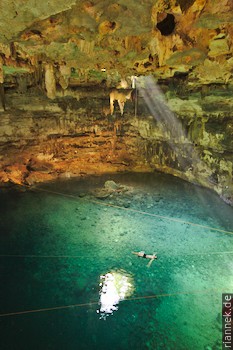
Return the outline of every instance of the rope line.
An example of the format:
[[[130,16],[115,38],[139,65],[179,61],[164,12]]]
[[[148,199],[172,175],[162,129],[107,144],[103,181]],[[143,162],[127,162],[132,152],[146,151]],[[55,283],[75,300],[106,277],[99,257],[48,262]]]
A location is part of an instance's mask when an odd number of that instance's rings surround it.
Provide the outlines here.
[[[88,258],[84,256],[80,256],[64,255],[22,255],[6,254],[0,254],[0,257],[19,258],[86,258],[84,259]]]
[[[228,231],[216,228],[214,228],[210,226],[199,224],[198,224],[180,219],[164,216],[152,213],[150,213],[142,211],[135,209],[122,207],[108,203],[102,203],[98,201],[89,200],[91,201],[91,202],[108,206],[120,209],[126,210],[144,215],[155,217],[176,222],[187,224],[193,226],[195,226],[220,232],[222,233],[233,234],[233,231]]]
[[[62,306],[47,308],[36,309],[21,311],[8,313],[0,314],[0,317],[14,316],[17,315],[29,314],[42,312],[59,310],[73,308],[89,306],[99,304],[99,301],[93,301],[95,302],[82,303],[78,304],[74,304]],[[212,289],[208,290],[198,290],[190,292],[184,292],[168,293],[158,294],[146,296],[142,296],[127,298],[123,301],[133,301],[138,300],[153,299],[163,297],[170,297],[182,295],[191,295],[202,294],[217,293],[221,293],[224,291],[220,290],[222,291],[215,289]]]
[[[91,257],[72,255],[28,255],[0,254],[0,259],[1,257],[12,258],[83,258],[87,259]],[[164,257],[168,257],[187,256],[194,256],[199,255],[197,256],[204,255],[216,255],[229,254],[233,254],[233,251],[220,251],[218,252],[212,252],[194,253],[174,254],[160,254],[160,256]],[[96,258],[96,255],[95,257],[92,258]]]
[[[186,253],[182,254],[184,253],[178,254],[177,253],[171,254],[163,254],[163,252],[159,254],[159,258],[162,257],[171,257],[188,256],[200,256],[205,255],[203,256],[208,255],[220,255],[229,254],[233,254],[233,251],[220,251],[216,252],[208,252],[192,253]],[[0,256],[1,258],[1,254]]]
[[[32,313],[36,313],[50,311],[65,309],[79,307],[87,306],[92,305],[98,304],[98,302],[88,302],[90,303],[77,304],[62,306],[55,307],[49,308],[35,309],[23,311],[15,312],[10,313],[0,314],[0,317],[12,316],[17,315],[27,314]]]
[[[211,227],[206,225],[197,224],[192,222],[185,221],[180,219],[174,218],[146,212],[135,209],[123,207],[108,203],[104,203],[99,201],[93,200],[89,200],[90,202],[104,206],[107,206],[119,209],[159,218],[172,221],[194,226],[210,229],[211,230],[229,234],[233,234],[233,232]],[[5,317],[10,316],[30,314],[43,312],[52,311],[82,307],[90,306],[99,304],[99,301],[92,302],[76,304],[46,308],[36,309],[14,312],[0,314],[0,317]],[[216,289],[211,289],[209,290],[198,290],[190,292],[185,292],[167,293],[159,294],[144,296],[138,296],[124,299],[127,301],[131,301],[151,299],[159,298],[164,297],[172,297],[182,295],[191,295],[215,293],[222,293],[224,292]],[[2,254],[0,257],[30,258],[81,258],[84,256],[75,256],[63,255],[59,256],[45,255],[37,256],[39,255],[12,255]],[[166,256],[182,256],[184,255],[189,256],[198,255],[229,254],[233,254],[233,251],[226,251],[224,252],[211,252],[203,253],[183,254],[177,255],[179,254],[165,255]],[[54,191],[44,189],[40,188],[36,188],[36,190],[71,198],[78,199],[78,197],[74,195],[70,194],[66,194]]]
[[[147,212],[135,209],[122,207],[117,205],[89,199],[90,202],[92,203],[115,208],[123,210],[140,214],[158,218],[165,220],[181,223],[186,224],[192,226],[200,227],[206,229],[223,233],[229,234],[233,234],[233,231],[229,231],[217,228],[216,228],[206,225],[199,224],[188,221],[186,221],[181,219],[169,217],[157,214]],[[55,191],[48,190],[40,188],[36,188],[36,190],[58,195],[72,198],[76,199],[80,198],[76,196],[71,194],[66,194]]]

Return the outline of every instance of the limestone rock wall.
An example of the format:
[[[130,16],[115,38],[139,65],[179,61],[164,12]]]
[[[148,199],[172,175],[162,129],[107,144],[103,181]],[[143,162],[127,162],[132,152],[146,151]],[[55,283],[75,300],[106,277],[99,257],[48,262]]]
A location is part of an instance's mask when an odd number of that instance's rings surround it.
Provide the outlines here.
[[[86,174],[99,174],[108,172],[131,171],[150,171],[157,170],[169,173],[187,180],[213,189],[229,203],[233,201],[232,173],[233,169],[233,142],[232,133],[233,129],[232,106],[231,96],[233,88],[229,86],[227,91],[225,86],[213,86],[211,90],[197,91],[185,97],[185,90],[172,87],[167,84],[163,86],[164,93],[168,101],[169,109],[173,111],[178,123],[178,128],[171,127],[155,117],[147,107],[139,92],[136,102],[127,101],[122,118],[117,104],[113,117],[109,113],[109,91],[105,89],[86,88],[66,89],[68,95],[60,97],[59,93],[53,101],[42,94],[32,92],[24,95],[10,91],[6,96],[7,110],[0,114],[0,179],[1,183],[31,184],[42,181],[46,181],[61,177],[82,176]]]

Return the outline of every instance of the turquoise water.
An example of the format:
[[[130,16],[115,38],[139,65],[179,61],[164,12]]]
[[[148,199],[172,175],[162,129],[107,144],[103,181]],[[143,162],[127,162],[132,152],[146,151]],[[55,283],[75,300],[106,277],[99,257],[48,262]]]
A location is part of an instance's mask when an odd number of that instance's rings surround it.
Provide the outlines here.
[[[186,350],[191,349],[221,349],[221,293],[233,291],[232,267],[233,235],[203,226],[208,226],[225,231],[233,231],[233,209],[221,201],[215,194],[167,175],[159,174],[126,174],[90,178],[85,180],[73,180],[40,185],[39,190],[22,192],[14,191],[0,192],[0,266],[1,286],[0,291],[1,305],[0,314],[42,309],[77,304],[82,305],[77,307],[0,317],[1,337],[0,349],[30,350],[39,349],[142,349]],[[100,319],[99,308],[100,276],[112,271],[117,271],[130,277],[134,287],[133,293],[128,300],[121,301],[113,315]],[[104,199],[96,199],[93,191],[97,188],[103,188],[105,181],[110,179],[125,186],[125,191],[114,193]],[[146,260],[137,257],[130,252],[142,250],[149,254],[157,252],[158,258],[148,269]],[[182,221],[173,221],[168,218],[176,218]],[[189,225],[188,221],[202,226]],[[108,202],[118,207],[107,206]],[[161,216],[146,215],[142,212]]]

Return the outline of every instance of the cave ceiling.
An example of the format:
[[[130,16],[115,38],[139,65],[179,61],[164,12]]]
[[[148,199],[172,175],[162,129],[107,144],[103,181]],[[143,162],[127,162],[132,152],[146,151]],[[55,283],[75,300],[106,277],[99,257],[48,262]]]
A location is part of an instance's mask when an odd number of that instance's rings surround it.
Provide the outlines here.
[[[34,73],[40,66],[52,65],[64,78],[61,84],[64,90],[67,86],[67,79],[80,80],[84,75],[86,81],[93,79],[111,81],[111,77],[123,78],[134,75],[143,75],[152,74],[159,79],[166,79],[178,75],[187,75],[190,82],[196,84],[227,83],[232,80],[233,70],[233,4],[232,0],[152,0],[137,1],[133,0],[106,1],[100,0],[87,1],[69,0],[64,1],[58,0],[42,1],[28,0],[2,0],[0,6],[1,13],[0,28],[0,51],[5,79],[8,75],[26,72]]]

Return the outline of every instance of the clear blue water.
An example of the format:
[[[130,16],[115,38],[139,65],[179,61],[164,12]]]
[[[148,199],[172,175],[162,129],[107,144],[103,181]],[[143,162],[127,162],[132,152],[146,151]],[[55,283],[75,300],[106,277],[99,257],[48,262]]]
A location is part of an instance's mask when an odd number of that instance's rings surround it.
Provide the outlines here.
[[[192,185],[174,177],[159,174],[135,174],[113,175],[78,180],[62,181],[40,185],[36,191],[0,191],[0,274],[1,282],[0,295],[1,301],[0,314],[78,304],[84,305],[71,308],[0,317],[1,336],[0,348],[29,350],[40,349],[137,349],[179,350],[221,349],[221,293],[233,291],[232,266],[233,234],[214,230],[206,227],[190,225],[186,221],[227,231],[233,231],[233,210],[212,192]],[[105,319],[99,319],[99,276],[113,270],[122,271],[133,279],[134,291],[130,298],[119,303],[119,309]],[[96,199],[92,191],[103,186],[105,181],[110,179],[125,186],[131,186],[129,191],[114,194],[104,199]],[[157,252],[158,258],[148,269],[146,260],[134,256],[131,252],[141,250],[149,254]],[[142,211],[166,217],[143,215]],[[182,222],[171,221],[167,218],[179,218]],[[107,202],[122,208],[106,206]],[[38,191],[42,189],[50,192]]]

